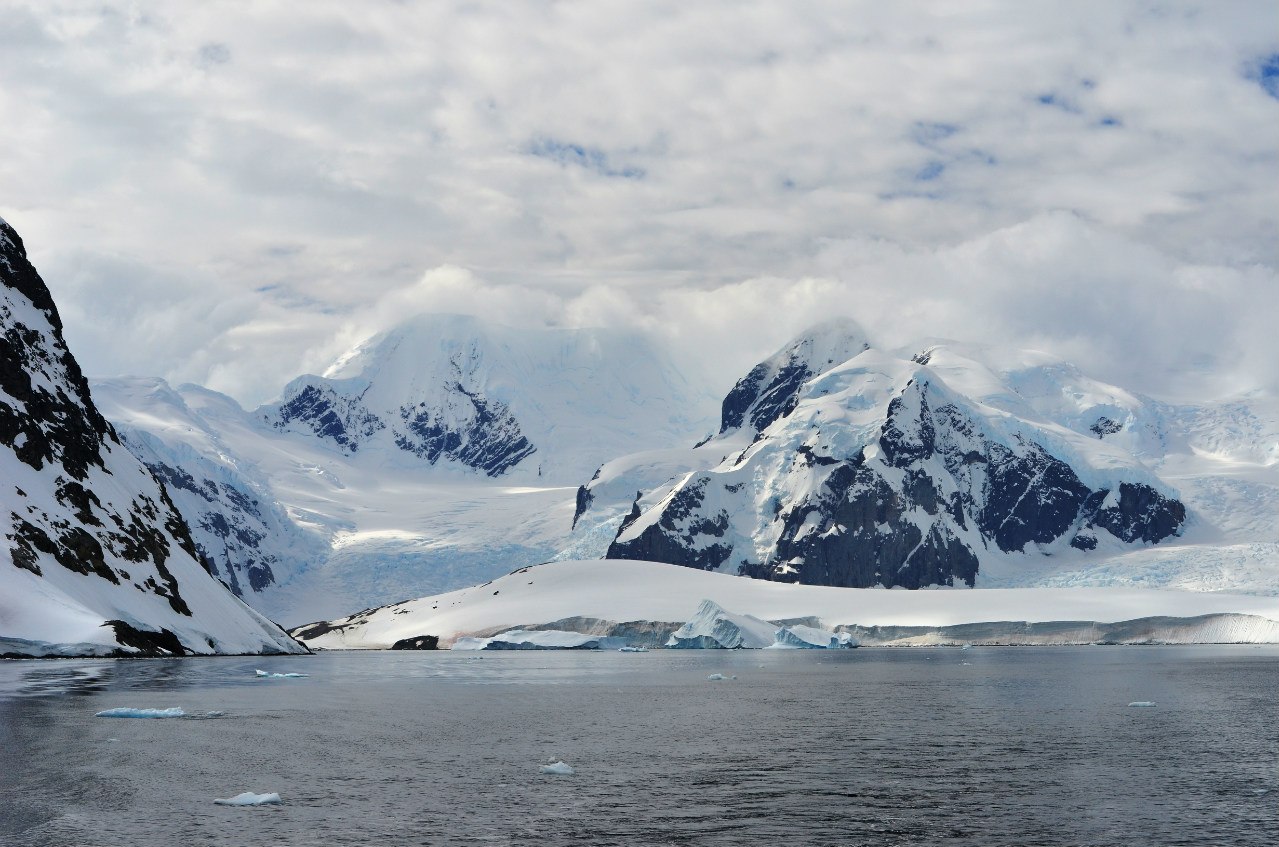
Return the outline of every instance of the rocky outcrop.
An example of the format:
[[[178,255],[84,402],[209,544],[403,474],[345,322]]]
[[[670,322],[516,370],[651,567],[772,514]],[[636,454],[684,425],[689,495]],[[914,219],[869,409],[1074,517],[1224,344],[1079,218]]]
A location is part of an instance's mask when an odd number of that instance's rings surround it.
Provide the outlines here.
[[[17,613],[0,619],[0,634],[24,639],[23,628],[57,630],[43,623],[40,606],[61,595],[57,615],[89,626],[95,613],[102,615],[91,629],[28,640],[56,647],[59,640],[101,655],[94,643],[132,654],[159,655],[219,652],[300,652],[303,648],[232,597],[207,573],[187,526],[164,486],[125,449],[118,435],[94,405],[86,379],[63,341],[61,321],[49,291],[28,260],[22,240],[8,224],[0,222],[0,441],[1,526],[12,566],[0,572],[0,590]]]

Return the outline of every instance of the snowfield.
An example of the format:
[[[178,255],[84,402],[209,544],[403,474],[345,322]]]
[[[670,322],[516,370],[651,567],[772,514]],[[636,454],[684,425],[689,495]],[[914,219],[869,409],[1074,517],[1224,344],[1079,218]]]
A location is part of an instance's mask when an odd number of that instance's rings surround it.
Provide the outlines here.
[[[1151,617],[1190,618],[1206,615],[1250,615],[1213,629],[1211,641],[1279,641],[1279,597],[1125,588],[1058,588],[901,590],[836,588],[775,583],[659,563],[639,561],[595,560],[554,562],[522,569],[483,585],[367,611],[320,626],[299,628],[293,633],[314,649],[386,649],[398,640],[426,634],[439,636],[442,647],[464,637],[488,638],[504,631],[555,624],[557,630],[588,629],[600,622],[666,622],[678,625],[694,620],[704,599],[732,613],[772,622],[816,618],[825,631],[837,626],[941,627],[988,622],[1119,622]]]

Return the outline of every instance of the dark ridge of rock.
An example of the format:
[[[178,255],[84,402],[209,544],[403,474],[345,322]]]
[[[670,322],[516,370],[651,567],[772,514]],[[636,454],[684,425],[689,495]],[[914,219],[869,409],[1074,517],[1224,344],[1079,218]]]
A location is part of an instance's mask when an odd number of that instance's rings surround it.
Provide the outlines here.
[[[645,528],[635,540],[624,542],[615,539],[608,549],[606,558],[660,561],[713,571],[726,560],[732,550],[730,545],[716,543],[700,546],[696,543],[699,536],[722,538],[729,526],[729,516],[722,511],[710,516],[702,516],[696,512],[704,500],[707,479],[704,475],[697,482],[683,487],[672,496],[659,521]],[[682,529],[677,525],[687,521],[687,527]],[[630,524],[625,521],[619,534]]]
[[[500,476],[536,452],[536,448],[521,432],[518,422],[505,404],[468,391],[459,383],[451,388],[467,399],[473,413],[463,430],[450,429],[439,411],[423,403],[400,408],[400,417],[408,432],[396,434],[395,442],[397,446],[434,464],[442,458],[448,458],[484,472],[491,477]]]
[[[1089,428],[1099,439],[1108,435],[1117,433],[1123,430],[1123,425],[1106,417],[1102,416]]]
[[[1121,540],[1131,543],[1137,541],[1149,543],[1158,542],[1177,533],[1186,518],[1185,506],[1180,501],[1166,497],[1148,485],[1124,482],[1119,485],[1118,504],[1111,506],[1103,507],[1092,515],[1090,525],[1105,529]]]
[[[0,221],[0,284],[13,293],[0,300],[0,398],[0,448],[9,448],[18,459],[36,471],[47,471],[55,476],[54,498],[73,515],[74,522],[51,517],[32,506],[12,510],[11,554],[14,565],[42,576],[38,561],[42,553],[70,571],[121,585],[120,574],[107,563],[108,555],[155,566],[158,578],[144,588],[165,598],[174,610],[189,617],[191,613],[165,561],[170,554],[166,532],[184,550],[196,556],[189,530],[158,478],[159,504],[145,494],[135,495],[121,513],[108,513],[98,495],[85,484],[92,468],[108,474],[104,455],[123,446],[114,428],[104,419],[91,399],[88,383],[62,337],[62,323],[49,290],[28,259],[21,237],[6,223]],[[23,298],[31,304],[40,317],[23,319]],[[28,503],[27,493],[14,489],[21,503]]]
[[[152,657],[194,655],[194,652],[186,648],[172,631],[163,628],[158,631],[142,630],[120,620],[108,620],[102,625],[111,627],[119,644],[135,649],[139,653],[126,655],[140,655]]]
[[[395,650],[437,650],[439,642],[438,636],[432,635],[423,635],[414,637],[397,640],[390,649]]]
[[[106,439],[117,441],[116,434],[91,401],[88,384],[75,359],[70,355],[62,338],[62,324],[52,296],[27,257],[22,240],[12,227],[0,220],[0,282],[30,300],[51,327],[52,337],[47,342],[43,333],[18,321],[17,317],[0,303],[0,390],[21,405],[16,407],[0,401],[0,444],[12,449],[17,458],[38,471],[46,465],[60,465],[74,480],[84,481],[90,466],[102,467],[101,444]],[[35,373],[54,375],[54,391],[32,380]]]
[[[572,523],[572,528],[575,529],[577,523],[582,516],[588,511],[593,500],[593,495],[586,485],[580,485],[576,493],[575,510]]]
[[[309,428],[317,437],[329,439],[347,451],[353,453],[359,449],[361,440],[384,428],[385,424],[373,414],[340,396],[330,389],[322,389],[314,385],[306,385],[295,395],[279,407],[277,419],[271,422],[276,429],[283,429],[291,423],[298,422]]]

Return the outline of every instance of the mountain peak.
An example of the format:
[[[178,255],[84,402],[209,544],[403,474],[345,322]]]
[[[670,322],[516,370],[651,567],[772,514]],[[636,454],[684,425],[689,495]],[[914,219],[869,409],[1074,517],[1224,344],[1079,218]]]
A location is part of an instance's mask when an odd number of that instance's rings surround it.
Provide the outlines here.
[[[794,408],[801,386],[808,380],[870,349],[865,330],[851,318],[841,317],[828,320],[810,327],[795,337],[777,352],[757,365],[735,385],[722,402],[721,433],[749,425],[758,433]]]

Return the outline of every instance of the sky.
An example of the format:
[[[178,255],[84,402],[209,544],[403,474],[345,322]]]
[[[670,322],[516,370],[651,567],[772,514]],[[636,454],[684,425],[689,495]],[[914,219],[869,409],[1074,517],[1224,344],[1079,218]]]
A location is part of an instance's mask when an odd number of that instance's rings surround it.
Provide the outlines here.
[[[1279,388],[1279,5],[1259,2],[662,2],[84,2],[0,0],[0,215],[18,230],[60,307],[69,345],[89,376],[154,375],[222,390],[250,407],[272,399],[294,375],[319,371],[356,342],[417,312],[463,312],[518,326],[634,326],[653,334],[691,374],[722,390],[803,327],[837,314],[856,318],[879,346],[902,347],[933,337],[1033,348],[1065,357],[1095,376],[1165,399],[1208,399]]]

